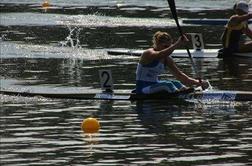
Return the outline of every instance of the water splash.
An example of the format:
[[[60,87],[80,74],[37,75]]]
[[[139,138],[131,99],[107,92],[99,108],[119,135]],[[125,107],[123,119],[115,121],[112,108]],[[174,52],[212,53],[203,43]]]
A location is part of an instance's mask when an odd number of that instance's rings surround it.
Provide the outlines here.
[[[207,90],[211,90],[212,92],[213,88],[212,85],[211,85],[209,80],[206,80],[207,84],[208,82],[209,88],[208,86]]]
[[[64,47],[68,46],[74,48],[81,48],[80,42],[79,38],[80,40],[80,33],[83,28],[76,27],[72,27],[69,25],[67,25],[68,31],[69,29],[69,34],[65,39],[65,41],[60,42],[61,46]]]
[[[2,34],[0,37],[0,41],[4,41],[9,40],[7,38],[7,34]]]

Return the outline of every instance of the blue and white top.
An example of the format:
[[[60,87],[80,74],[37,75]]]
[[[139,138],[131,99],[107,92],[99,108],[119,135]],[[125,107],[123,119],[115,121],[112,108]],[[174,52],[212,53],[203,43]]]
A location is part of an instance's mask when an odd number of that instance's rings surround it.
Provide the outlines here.
[[[157,76],[165,72],[165,65],[158,60],[155,60],[149,64],[145,65],[143,65],[139,63],[138,64],[136,72],[136,93],[141,93],[143,88],[144,88],[151,85],[155,84],[159,81]]]

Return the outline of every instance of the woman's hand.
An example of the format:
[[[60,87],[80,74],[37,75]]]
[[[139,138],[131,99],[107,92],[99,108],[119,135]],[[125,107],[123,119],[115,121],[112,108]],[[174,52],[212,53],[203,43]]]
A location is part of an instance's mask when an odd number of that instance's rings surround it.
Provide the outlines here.
[[[201,80],[199,83],[199,84],[202,88],[203,90],[208,88],[210,86],[208,81],[204,80]]]
[[[183,34],[183,36],[180,36],[176,42],[176,44],[180,46],[181,45],[189,42],[189,40],[186,34]]]
[[[183,36],[181,36],[184,43],[185,42],[189,42],[188,35],[189,34],[183,34]]]

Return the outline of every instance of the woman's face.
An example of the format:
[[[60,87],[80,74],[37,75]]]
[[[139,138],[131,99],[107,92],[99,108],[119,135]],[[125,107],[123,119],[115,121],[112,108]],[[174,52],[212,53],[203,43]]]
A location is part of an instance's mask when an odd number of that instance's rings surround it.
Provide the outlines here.
[[[168,40],[170,41],[163,41],[159,43],[159,47],[162,49],[164,49],[170,47],[172,43],[172,40]]]
[[[237,9],[235,10],[236,14],[240,15],[244,15],[247,14],[247,13],[239,9]]]

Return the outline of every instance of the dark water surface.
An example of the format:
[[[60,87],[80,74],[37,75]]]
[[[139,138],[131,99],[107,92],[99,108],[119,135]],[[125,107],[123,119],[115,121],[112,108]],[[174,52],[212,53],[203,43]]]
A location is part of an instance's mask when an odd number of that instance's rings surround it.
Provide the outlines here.
[[[0,95],[1,101],[0,108],[0,162],[1,166],[46,165],[153,165],[189,165],[240,166],[252,164],[251,154],[252,150],[252,109],[251,102],[232,103],[215,101],[190,103],[159,102],[99,101],[65,100],[57,100],[38,97],[29,98],[25,97]],[[178,37],[176,26],[167,7],[167,2],[162,0],[152,1],[138,1],[132,0],[120,1],[96,1],[86,0],[62,1],[56,0],[51,2],[53,7],[47,10],[41,9],[41,1],[11,0],[3,0],[0,4],[1,13],[0,31],[1,35],[0,84],[1,89],[19,90],[37,92],[95,92],[100,90],[100,85],[98,73],[99,69],[108,69],[112,70],[115,87],[118,91],[129,91],[134,88],[137,57],[117,56],[108,55],[106,50],[112,48],[144,49],[149,47],[151,43],[151,37],[156,30],[168,31],[174,38]],[[213,58],[214,59],[199,59],[195,61],[204,79],[208,79],[215,89],[252,91],[252,60],[243,58],[225,60]],[[211,0],[193,1],[177,0],[180,19],[193,18],[227,18],[232,13],[231,9],[234,1],[230,0],[216,1]],[[185,32],[202,33],[206,44],[205,48],[218,48],[220,43],[219,39],[223,29],[223,25],[211,26],[186,25],[182,26]],[[101,125],[100,132],[91,136],[83,133],[80,127],[82,120],[88,117],[94,117],[98,119]],[[194,75],[189,59],[175,59],[179,67],[190,76]],[[174,78],[168,73],[161,76],[162,79]]]

